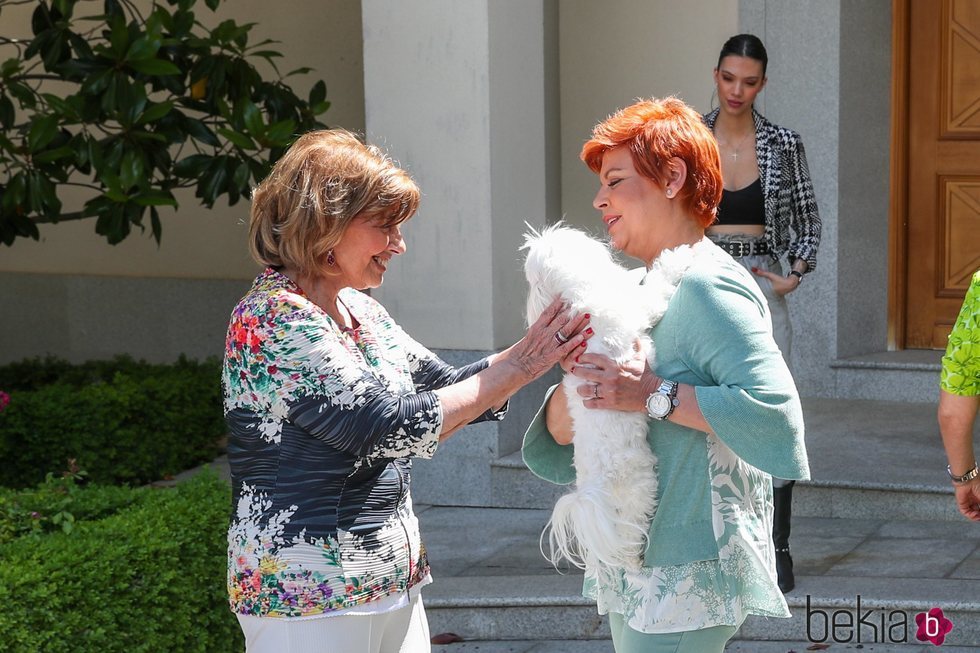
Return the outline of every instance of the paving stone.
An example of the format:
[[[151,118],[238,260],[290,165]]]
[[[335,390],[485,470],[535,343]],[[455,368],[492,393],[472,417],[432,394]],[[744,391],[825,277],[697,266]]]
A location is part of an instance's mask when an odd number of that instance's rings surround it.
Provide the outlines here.
[[[980,544],[967,558],[958,565],[950,575],[950,578],[965,579],[980,579]]]
[[[911,521],[899,520],[882,522],[881,526],[875,533],[875,537],[886,538],[891,538],[959,540],[980,541],[980,525],[962,518],[955,521],[925,521]]]
[[[957,539],[898,539],[870,538],[853,549],[840,561],[826,570],[828,574],[846,576],[913,578],[943,578],[954,572],[959,564],[972,554],[976,547],[974,542]]]
[[[874,653],[963,653],[980,650],[980,598],[975,580],[980,580],[980,525],[965,520],[956,510],[948,482],[932,404],[809,399],[803,402],[814,481],[797,484],[791,544],[797,571],[797,588],[786,597],[794,617],[787,619],[750,618],[726,650],[732,653],[803,653],[812,644],[806,640],[806,604],[829,611],[853,609],[858,595],[866,608],[903,611],[909,615],[940,605],[955,627],[942,648],[912,643],[902,645],[833,643],[827,651]],[[531,480],[516,453],[502,458],[493,474],[493,497],[499,506],[521,505],[527,508],[492,508],[416,505],[435,580],[423,593],[432,633],[454,630],[471,641],[432,647],[435,653],[611,653],[607,619],[598,615],[594,603],[581,597],[581,572],[557,573],[541,553],[538,541],[554,500],[566,490]],[[213,465],[226,474],[227,461],[219,459]]]

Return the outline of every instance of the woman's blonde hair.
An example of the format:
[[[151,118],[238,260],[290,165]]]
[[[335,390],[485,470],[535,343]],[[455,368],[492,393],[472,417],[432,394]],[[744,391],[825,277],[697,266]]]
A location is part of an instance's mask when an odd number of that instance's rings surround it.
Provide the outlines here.
[[[268,176],[253,191],[249,227],[249,246],[252,257],[260,264],[272,267],[291,267],[303,275],[318,275],[330,272],[325,262],[329,251],[336,246],[350,222],[357,216],[379,216],[389,225],[402,223],[417,211],[420,193],[414,180],[377,147],[364,144],[354,134],[341,129],[311,131],[301,136],[277,162]]]

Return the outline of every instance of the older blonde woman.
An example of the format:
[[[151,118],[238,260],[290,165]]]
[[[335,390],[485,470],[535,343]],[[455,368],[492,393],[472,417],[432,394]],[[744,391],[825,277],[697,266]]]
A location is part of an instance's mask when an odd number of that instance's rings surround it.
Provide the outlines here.
[[[766,299],[749,273],[705,236],[705,227],[713,222],[722,186],[717,144],[698,114],[677,99],[639,101],[597,125],[580,156],[599,177],[600,188],[594,200],[613,247],[644,263],[643,283],[670,297],[665,314],[650,330],[656,357],[649,364],[642,355],[623,365],[598,354],[571,355],[561,365],[586,381],[571,397],[558,386],[526,433],[523,458],[536,474],[557,484],[574,481],[568,403],[578,401],[590,408],[638,412],[649,417],[648,441],[658,460],[657,510],[649,527],[643,565],[639,570],[620,569],[611,582],[586,572],[585,595],[596,599],[600,613],[609,613],[615,650],[621,653],[720,653],[748,614],[788,618],[787,604],[777,585],[771,529],[772,497],[771,473],[789,479],[808,476],[801,409],[795,385],[773,337]]]
[[[378,287],[392,259],[406,250],[401,228],[416,210],[420,195],[415,183],[380,151],[342,130],[325,130],[302,135],[254,192],[249,229],[253,257],[266,267],[233,311],[228,332],[223,377],[234,507],[229,533],[228,580],[231,605],[244,629],[248,653],[282,652],[409,653],[429,650],[429,637],[419,590],[430,581],[429,568],[410,497],[412,457],[431,458],[440,443],[469,422],[502,417],[506,399],[585,342],[584,317],[573,317],[556,302],[513,347],[460,369],[451,368],[404,332],[378,303],[359,290]]]

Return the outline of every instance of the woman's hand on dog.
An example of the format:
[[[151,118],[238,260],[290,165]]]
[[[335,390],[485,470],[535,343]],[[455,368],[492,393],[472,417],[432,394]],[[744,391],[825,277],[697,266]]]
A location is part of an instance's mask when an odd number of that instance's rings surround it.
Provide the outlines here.
[[[572,340],[581,334],[582,338],[578,346],[571,349],[558,363],[564,372],[569,373],[577,364],[576,359],[584,353],[587,341],[594,333],[593,329],[588,324],[591,316],[587,313],[570,316],[567,322],[559,329],[564,336]]]
[[[578,357],[572,374],[586,381],[577,387],[577,394],[587,408],[605,409],[647,413],[646,400],[659,386],[662,380],[649,369],[645,353],[638,344],[633,357],[621,365],[603,355],[585,353]],[[706,433],[711,433],[712,429],[705,418],[698,404],[694,386],[681,383],[678,387],[677,408],[671,413],[670,422]]]
[[[580,385],[576,390],[586,407],[607,409],[631,412],[646,412],[646,399],[656,388],[660,380],[649,368],[645,354],[638,345],[632,358],[621,364],[604,355],[598,354],[583,353],[573,358],[574,364],[570,371],[576,376],[588,382]]]
[[[585,351],[587,341],[593,334],[593,330],[588,327],[589,314],[573,314],[560,298],[553,301],[529,328],[524,338],[505,353],[513,357],[515,361],[525,372],[531,380],[539,377],[550,369],[556,363],[563,364],[574,359],[578,352]]]

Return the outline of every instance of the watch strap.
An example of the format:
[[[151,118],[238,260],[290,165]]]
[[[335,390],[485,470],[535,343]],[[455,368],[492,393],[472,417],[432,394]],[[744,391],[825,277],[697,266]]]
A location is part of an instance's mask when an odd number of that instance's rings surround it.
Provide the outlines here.
[[[962,475],[954,475],[949,464],[947,467],[947,473],[954,484],[965,484],[980,476],[980,471],[976,462],[975,461],[972,468]]]

